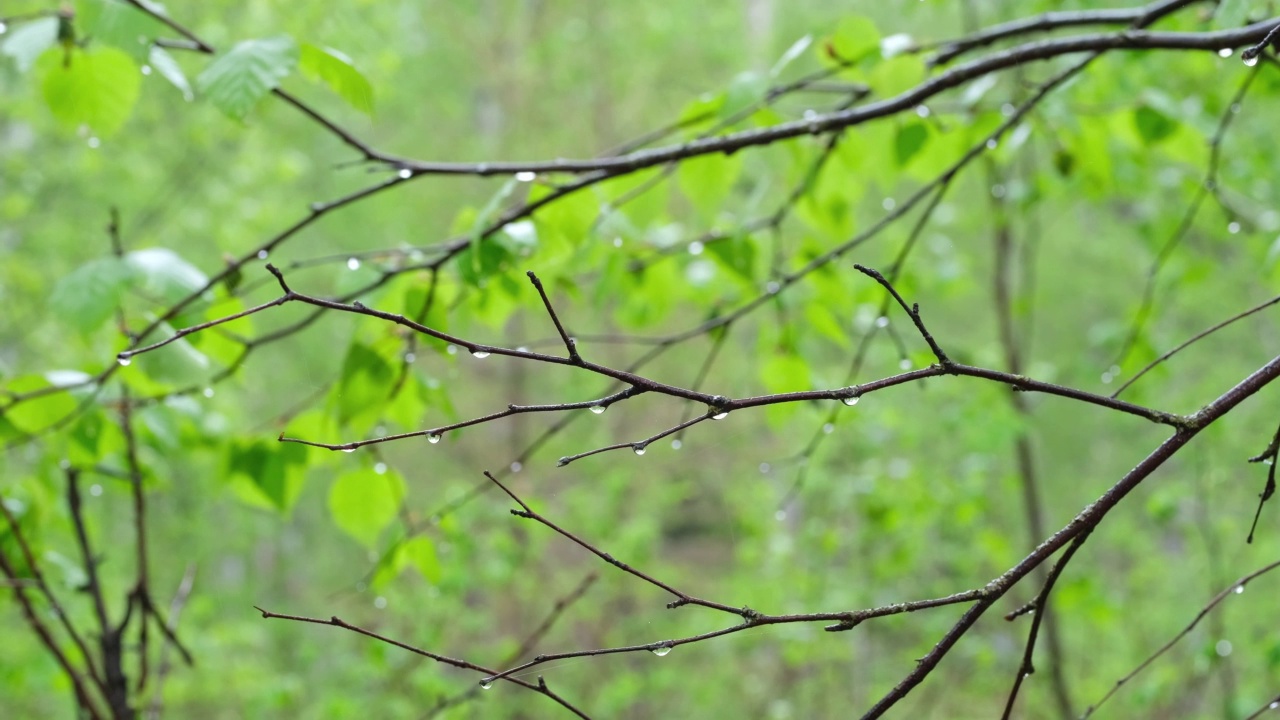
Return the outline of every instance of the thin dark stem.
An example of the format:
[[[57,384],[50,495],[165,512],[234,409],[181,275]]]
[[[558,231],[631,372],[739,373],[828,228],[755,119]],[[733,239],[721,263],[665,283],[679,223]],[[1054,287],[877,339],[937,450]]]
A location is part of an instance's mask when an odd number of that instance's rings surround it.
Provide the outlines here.
[[[552,304],[541,282],[533,271],[528,271],[527,275],[536,289],[566,348],[569,360],[578,365],[581,361],[574,339],[569,336],[556,313]]]
[[[884,287],[907,314],[941,365],[945,367],[950,365],[951,361],[926,328],[920,316],[918,304],[909,306],[894,287],[880,272],[859,264],[854,264],[856,269],[875,280]]]
[[[92,699],[88,686],[85,680],[72,664],[35,609],[22,583],[18,582],[19,578],[15,569],[3,552],[0,552],[0,571],[9,582],[8,585],[16,599],[27,623],[32,629],[67,677],[75,694],[79,708],[93,720],[102,720],[103,716]],[[120,718],[125,717],[113,712],[113,717]]]
[[[334,615],[327,619],[277,613],[255,606],[264,619],[281,619],[290,621],[339,627],[374,639],[446,665],[493,675],[494,671],[481,665],[427,651],[347,622]],[[588,716],[558,695],[550,691],[542,681],[535,685],[519,678],[503,677],[506,681],[544,695],[584,720],[591,720]]]
[[[1153,360],[1127,380],[1110,396],[1114,398],[1117,397],[1142,377],[1159,365],[1188,347],[1218,331],[1254,314],[1280,303],[1280,294],[1264,302],[1205,329]]]
[[[670,585],[619,560],[534,511],[519,497],[487,471],[483,474],[520,506],[522,510],[511,510],[515,516],[533,520],[547,527],[613,566],[675,596],[676,600],[668,604],[669,609],[687,605],[694,605],[716,610],[745,618],[751,617],[750,611],[716,602],[705,600],[679,590]]]
[[[937,66],[946,64],[969,51],[989,46],[999,41],[1024,35],[1075,27],[1106,25],[1129,25],[1149,14],[1163,9],[1168,3],[1163,1],[1136,8],[1046,12],[1039,15],[999,24],[971,33],[960,39],[938,43],[936,52],[929,60],[930,64]]]
[[[1088,718],[1104,704],[1125,685],[1171,649],[1194,629],[1214,608],[1233,595],[1243,592],[1246,585],[1254,579],[1280,567],[1280,561],[1276,561],[1241,577],[1214,595],[1206,605],[1202,607],[1189,624],[1130,672],[1119,679],[1105,695],[1085,711],[1081,718]]]
[[[1277,486],[1276,475],[1277,462],[1280,461],[1280,427],[1279,426],[1267,448],[1263,453],[1250,459],[1250,462],[1262,462],[1267,464],[1267,479],[1263,490],[1259,495],[1259,503],[1247,539],[1247,544],[1252,544],[1263,507],[1268,500],[1275,494]]]
[[[1024,654],[1008,697],[1002,716],[1002,720],[1009,720],[1023,681],[1035,671],[1033,657],[1039,632],[1043,624],[1047,622],[1048,598],[1062,571],[1079,548],[1087,541],[1093,528],[1088,528],[1075,537],[1062,556],[1048,573],[1036,598],[1028,611],[1034,613],[1025,646]],[[1061,698],[1069,704],[1060,709],[1070,712],[1069,699]]]

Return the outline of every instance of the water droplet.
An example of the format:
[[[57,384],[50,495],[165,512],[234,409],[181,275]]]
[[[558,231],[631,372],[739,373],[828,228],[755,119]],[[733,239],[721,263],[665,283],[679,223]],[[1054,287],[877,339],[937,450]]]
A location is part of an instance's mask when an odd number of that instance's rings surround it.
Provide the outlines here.
[[[759,472],[762,474],[768,474],[771,470],[771,465],[768,463],[761,463],[758,468]]]
[[[347,260],[346,264],[349,270],[354,271],[359,269],[361,265],[360,259],[352,257]]]
[[[379,462],[375,464],[374,469],[375,474],[381,475],[386,473],[387,469],[387,465],[383,462]]]
[[[120,366],[128,366],[132,363],[131,357],[125,354],[120,354],[117,359]]]
[[[99,138],[95,136],[90,136],[87,141],[88,147],[92,149],[96,149],[99,148],[101,143]]]
[[[471,353],[474,358],[479,359],[483,359],[489,357],[490,353],[486,351],[475,350]]]
[[[1016,113],[1017,109],[1013,104],[1009,103],[1004,103],[1001,108],[1001,113],[1005,118],[1012,117]]]
[[[992,150],[996,149],[998,145],[998,141],[994,138],[991,138],[986,141],[985,146],[988,150]]]
[[[620,237],[615,237],[612,244],[616,248],[621,248],[623,245],[623,239]]]
[[[1228,224],[1228,230],[1229,234],[1237,234],[1241,231],[1241,226],[1239,222],[1233,221]]]
[[[899,363],[899,367],[901,370],[908,371],[912,369],[913,365],[912,361],[907,358],[902,358]]]
[[[262,260],[266,260],[269,254],[266,248],[258,251],[256,255],[258,259]]]
[[[1273,701],[1268,707],[1272,710],[1279,709],[1280,709],[1280,701]]]
[[[1233,53],[1233,48],[1223,48],[1218,51],[1219,57],[1224,58],[1230,57]]]
[[[486,678],[480,682],[480,687],[485,690],[490,689],[493,685],[493,680]]]
[[[7,24],[3,22],[0,22],[0,34],[2,34],[6,32],[8,28],[7,29]]]
[[[1108,384],[1112,383],[1113,379],[1113,375],[1109,370],[1101,375],[1101,382],[1104,384]]]
[[[880,316],[876,318],[874,325],[878,328],[886,328],[890,324],[890,320],[885,316]]]
[[[769,281],[766,285],[766,292],[771,295],[777,294],[780,291],[781,287],[779,283],[774,281]]]
[[[922,104],[923,105],[918,105],[915,109],[917,116],[921,118],[927,118],[931,114],[930,110],[927,106]]]
[[[442,435],[439,433],[430,433],[427,435],[427,439],[430,444],[437,444],[441,441]]]
[[[722,420],[728,416],[728,411],[724,411],[716,414],[712,416],[712,420]]]
[[[207,387],[202,390],[202,395],[206,398],[212,398],[215,394],[215,390],[211,387]]]
[[[1218,641],[1215,645],[1215,651],[1218,656],[1223,657],[1227,657],[1232,653],[1233,649],[1232,643],[1228,640],[1224,639]]]
[[[455,355],[458,351],[458,347],[452,344],[448,344],[446,348],[446,353],[450,355]]]
[[[682,442],[679,438],[672,440],[671,445],[672,450],[678,450],[682,448]]]
[[[606,407],[602,405],[595,405],[590,407],[590,411],[594,414],[598,415],[602,414],[606,411]]]
[[[1002,184],[996,184],[991,187],[991,193],[994,198],[1001,199],[1005,197],[1007,192],[1006,187]]]
[[[830,434],[834,432],[835,426],[831,423],[827,423],[823,425],[822,430],[823,434]]]
[[[1234,593],[1237,594],[1241,594],[1244,592],[1245,588],[1243,584],[1239,585],[1234,588]]]
[[[510,471],[513,473],[518,473],[522,470],[523,466],[519,461],[513,461],[510,466]]]
[[[341,452],[349,454],[355,452],[356,448],[352,447],[348,447],[344,448],[341,448]]]
[[[882,202],[882,206],[884,210],[888,211],[892,211],[896,206],[896,202],[894,198],[890,197],[886,197]]]
[[[95,496],[101,496],[103,492],[103,489],[101,485],[96,483],[91,485],[89,489],[91,495]]]
[[[699,241],[694,241],[689,244],[688,248],[688,252],[692,255],[699,255],[703,252],[705,247],[703,243]]]
[[[780,509],[776,511],[774,516],[776,521],[781,522],[786,521],[787,514],[785,510]]]
[[[412,352],[406,352],[403,357],[403,361],[407,364],[413,364],[416,360],[416,354]]]
[[[140,70],[142,75],[149,76],[152,72],[152,68],[148,65],[143,65]]]
[[[373,602],[375,608],[380,609],[385,609],[387,605],[387,601],[385,597],[381,596],[377,596]]]
[[[642,456],[645,454],[646,450],[645,446],[641,445],[637,445],[632,447],[634,452],[637,456]]]
[[[402,169],[398,172],[398,177],[401,179],[407,179],[411,178],[413,174],[411,170],[406,168]]]
[[[665,656],[671,652],[672,648],[670,645],[662,645],[651,649],[651,652],[655,655],[659,657]]]
[[[860,396],[852,396],[850,397],[843,398],[841,402],[845,405],[850,407],[854,406],[858,404],[860,400]]]
[[[536,173],[529,171],[523,171],[515,173],[515,179],[520,182],[533,182],[537,177]]]
[[[1243,62],[1246,66],[1251,67],[1256,66],[1259,61],[1259,55],[1253,55],[1248,57],[1243,57]],[[1272,707],[1275,707],[1274,703]]]
[[[571,459],[566,456],[558,459],[557,464],[558,467],[562,467],[565,466],[571,462]]]

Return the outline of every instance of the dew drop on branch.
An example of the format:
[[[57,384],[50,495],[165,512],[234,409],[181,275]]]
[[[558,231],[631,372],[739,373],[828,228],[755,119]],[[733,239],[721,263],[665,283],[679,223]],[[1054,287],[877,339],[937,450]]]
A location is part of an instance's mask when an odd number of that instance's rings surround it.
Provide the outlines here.
[[[440,433],[430,433],[426,436],[429,444],[438,444],[441,440],[442,437]]]
[[[663,645],[651,649],[651,651],[655,656],[662,657],[667,655],[672,651],[672,647],[668,645]]]
[[[594,414],[598,415],[602,414],[606,411],[606,407],[602,405],[595,405],[590,407],[590,411]]]

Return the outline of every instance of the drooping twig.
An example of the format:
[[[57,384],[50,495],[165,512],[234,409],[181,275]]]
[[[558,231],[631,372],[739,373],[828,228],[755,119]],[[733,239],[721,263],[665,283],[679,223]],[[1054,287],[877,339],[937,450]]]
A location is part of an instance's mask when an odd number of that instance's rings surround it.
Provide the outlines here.
[[[1267,464],[1267,479],[1263,490],[1259,495],[1259,503],[1247,539],[1247,544],[1252,544],[1263,506],[1274,494],[1277,486],[1276,477],[1276,466],[1280,459],[1280,427],[1278,427],[1266,450],[1249,460],[1253,463],[1261,462]]]
[[[297,622],[332,626],[342,628],[450,666],[484,673],[488,676],[496,674],[491,669],[465,660],[450,657],[431,652],[345,621],[334,615],[327,619],[278,613],[254,606],[261,614],[264,619],[280,619]],[[550,690],[540,677],[537,685],[517,678],[503,677],[506,681],[544,695],[580,718],[590,720],[589,716],[559,695]]]
[[[1084,712],[1081,719],[1088,718],[1125,685],[1167,652],[1186,636],[1216,607],[1234,594],[1242,593],[1249,582],[1280,567],[1280,561],[1276,561],[1241,577],[1215,595],[1200,610],[1187,626],[1143,661],[1129,673],[1119,679],[1106,694]]]

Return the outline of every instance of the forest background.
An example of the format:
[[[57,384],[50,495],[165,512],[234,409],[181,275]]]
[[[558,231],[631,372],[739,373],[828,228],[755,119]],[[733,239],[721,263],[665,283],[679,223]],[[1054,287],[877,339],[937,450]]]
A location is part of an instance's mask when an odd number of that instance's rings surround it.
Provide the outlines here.
[[[1159,2],[1139,10],[1083,2],[697,3],[409,2],[7,2],[0,11],[0,492],[6,515],[0,526],[0,715],[64,717],[114,657],[128,679],[127,705],[152,717],[839,717],[878,709],[914,671],[929,675],[895,699],[894,717],[1078,717],[1168,641],[1180,639],[1097,711],[1115,717],[1250,717],[1280,698],[1275,602],[1280,525],[1268,504],[1247,543],[1276,452],[1276,391],[1263,382],[1224,396],[1275,355],[1280,202],[1274,134],[1280,79],[1275,61],[1240,61],[1276,22],[1270,2]],[[1058,575],[1045,562],[994,597],[979,592],[1090,508],[1101,508]],[[1005,51],[1015,58],[858,124],[839,119]],[[1049,10],[1094,19],[969,47],[944,42]],[[656,146],[676,154],[601,177],[541,160],[643,155]],[[794,121],[813,129],[710,154],[686,149]],[[530,357],[575,356],[661,384],[638,394],[615,376]],[[1049,37],[1088,37],[1103,54],[1025,51]],[[989,597],[991,610],[932,662],[940,639]],[[327,622],[339,622],[476,666],[459,668]],[[1172,434],[1178,444],[1150,478],[1131,471]],[[854,618],[852,611],[974,591],[973,596]],[[1194,39],[1165,46],[1132,29],[1157,10],[1153,32]],[[175,332],[284,298],[288,301],[188,335]],[[535,656],[608,648],[634,651],[543,660],[505,675]],[[363,310],[407,317],[449,337],[431,337]],[[1036,628],[1034,674],[1024,677],[1029,628]],[[1090,504],[1130,477],[1122,502]],[[1184,341],[1251,310],[1166,360]],[[79,704],[117,711],[107,693]],[[761,624],[760,615],[827,615]],[[436,431],[494,413],[505,415],[470,427]],[[1191,415],[1221,395],[1221,414]],[[512,404],[569,406],[503,413]],[[89,646],[85,662],[64,617]],[[100,641],[119,622],[115,651]]]

